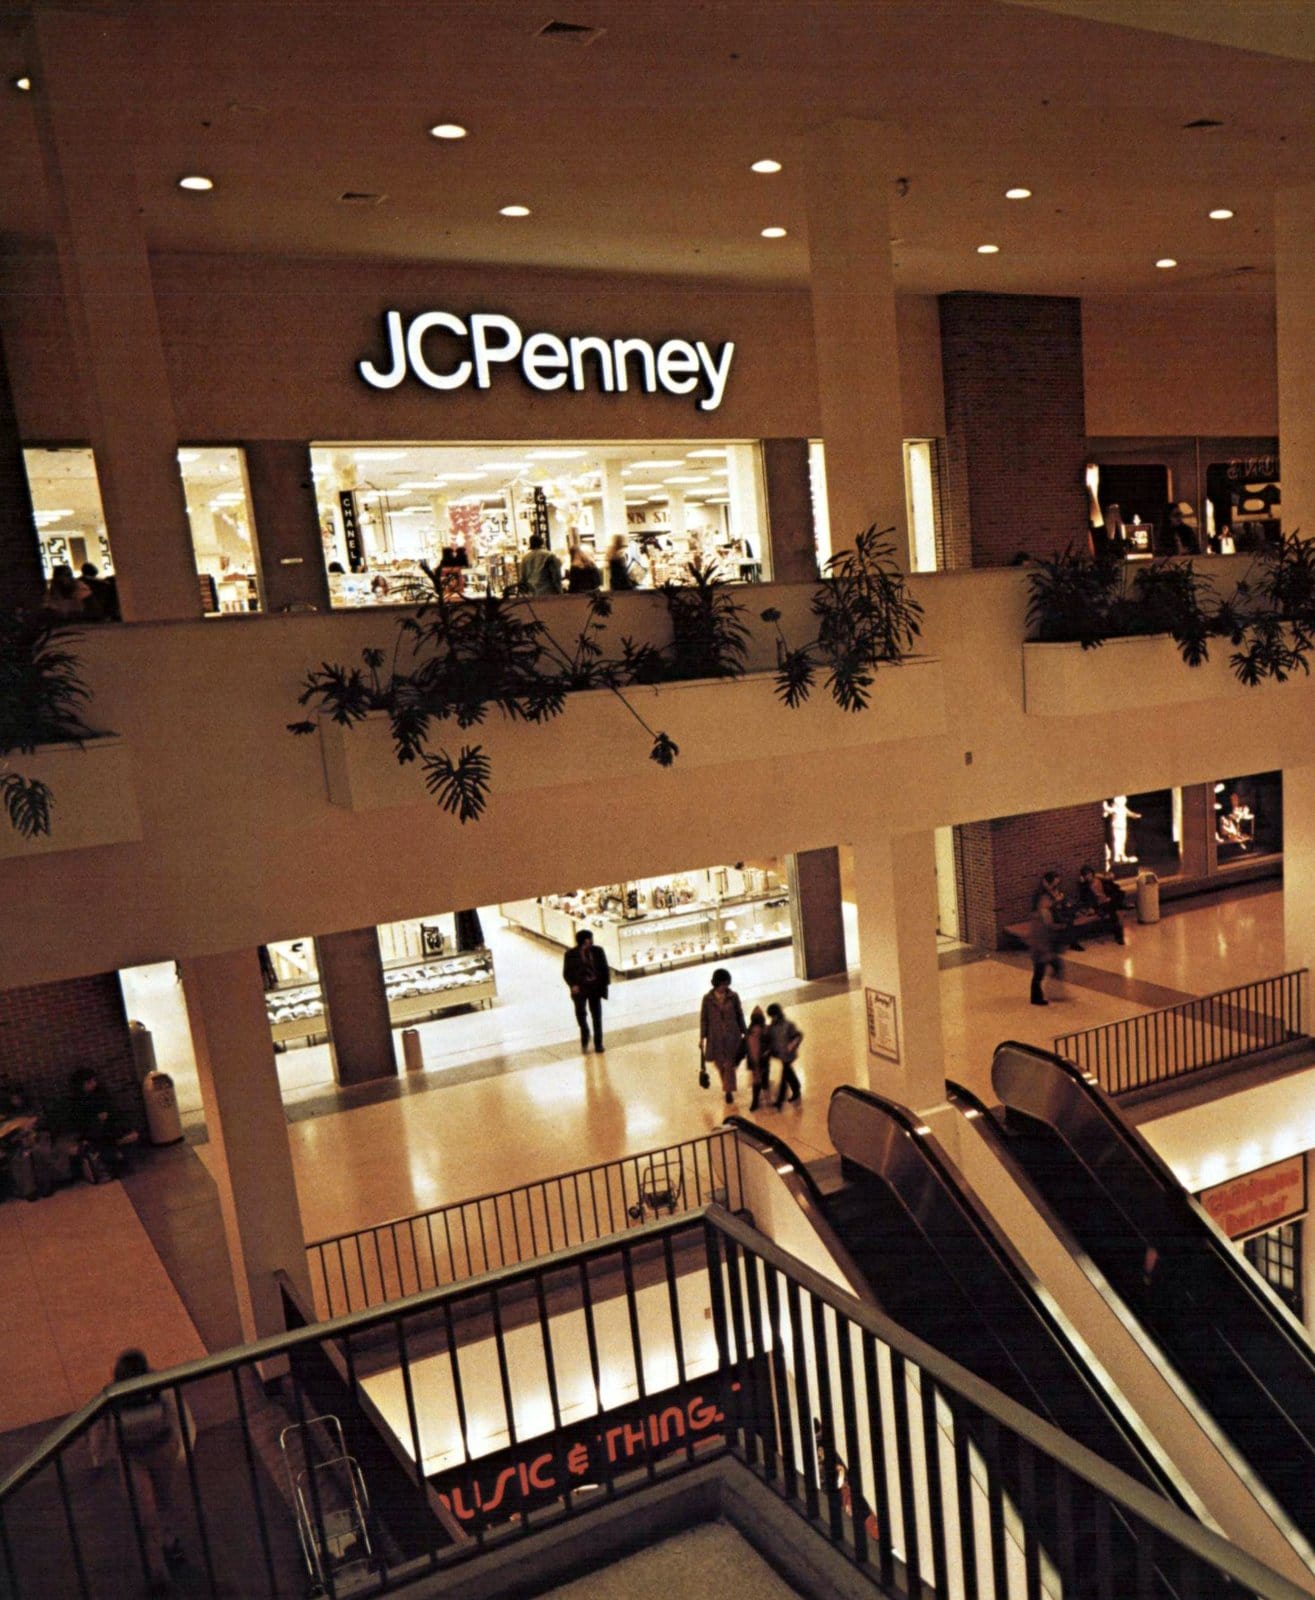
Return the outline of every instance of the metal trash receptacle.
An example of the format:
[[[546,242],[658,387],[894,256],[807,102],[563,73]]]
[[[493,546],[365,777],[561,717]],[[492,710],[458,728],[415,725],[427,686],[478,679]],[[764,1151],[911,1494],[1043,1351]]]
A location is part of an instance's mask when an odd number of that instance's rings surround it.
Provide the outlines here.
[[[171,1145],[182,1141],[184,1134],[173,1081],[168,1074],[157,1070],[149,1073],[144,1080],[142,1086],[149,1135],[152,1144],[156,1146]]]
[[[1137,915],[1140,924],[1156,924],[1160,919],[1160,886],[1158,877],[1154,872],[1146,871],[1138,875],[1136,891]]]
[[[406,1071],[411,1072],[424,1071],[424,1065],[422,1044],[418,1030],[413,1028],[403,1029],[402,1035],[403,1053]]]

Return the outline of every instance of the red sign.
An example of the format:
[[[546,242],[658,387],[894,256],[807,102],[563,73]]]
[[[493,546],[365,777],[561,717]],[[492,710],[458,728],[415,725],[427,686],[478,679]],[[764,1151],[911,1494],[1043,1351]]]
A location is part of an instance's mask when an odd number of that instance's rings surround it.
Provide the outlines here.
[[[1300,1154],[1200,1192],[1197,1198],[1208,1214],[1230,1238],[1236,1239],[1271,1229],[1280,1223],[1302,1215],[1307,1210],[1305,1156]]]

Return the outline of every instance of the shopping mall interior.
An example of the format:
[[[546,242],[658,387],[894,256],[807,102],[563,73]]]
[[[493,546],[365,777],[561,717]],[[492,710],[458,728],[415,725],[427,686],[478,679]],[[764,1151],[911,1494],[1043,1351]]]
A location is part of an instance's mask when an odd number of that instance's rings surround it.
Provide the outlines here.
[[[1315,22],[1303,0],[721,0],[604,0],[553,18],[520,0],[300,0],[15,0],[0,7],[0,1252],[0,1595],[9,1600],[123,1596],[682,1594],[725,1581],[762,1595],[1264,1597],[1315,1594],[1315,1228],[1306,1227],[1315,1109],[1309,970],[1315,958],[1315,544]]]

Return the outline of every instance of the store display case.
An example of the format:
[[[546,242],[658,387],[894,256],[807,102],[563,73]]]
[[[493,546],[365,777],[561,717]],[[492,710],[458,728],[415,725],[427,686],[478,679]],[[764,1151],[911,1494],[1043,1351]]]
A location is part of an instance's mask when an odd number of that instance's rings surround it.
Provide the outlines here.
[[[408,961],[385,966],[384,975],[390,1018],[394,1026],[439,1014],[455,1007],[468,1005],[490,1007],[497,994],[492,954],[486,947],[475,950],[419,962]]]
[[[789,943],[792,938],[787,891],[773,868],[720,867],[673,877],[604,886],[567,895],[503,903],[499,908],[509,924],[567,949],[573,945],[578,931],[586,928],[606,955],[615,977],[637,976]]]
[[[290,1043],[307,1043],[320,1042],[328,1038],[328,1028],[321,988],[317,982],[295,985],[282,985],[266,993],[266,1007],[273,1039],[277,1047],[284,1047]]]

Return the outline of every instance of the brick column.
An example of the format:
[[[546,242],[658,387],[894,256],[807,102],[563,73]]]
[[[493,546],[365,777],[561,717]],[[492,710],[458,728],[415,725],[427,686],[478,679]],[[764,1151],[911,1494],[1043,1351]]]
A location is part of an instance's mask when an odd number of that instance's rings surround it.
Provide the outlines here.
[[[1071,543],[1083,547],[1087,533],[1087,504],[1083,473],[1086,451],[1080,300],[1055,297],[954,293],[939,297],[947,438],[944,507],[946,546],[958,552],[967,542],[974,566],[1005,566],[1019,553],[1051,555]]]

